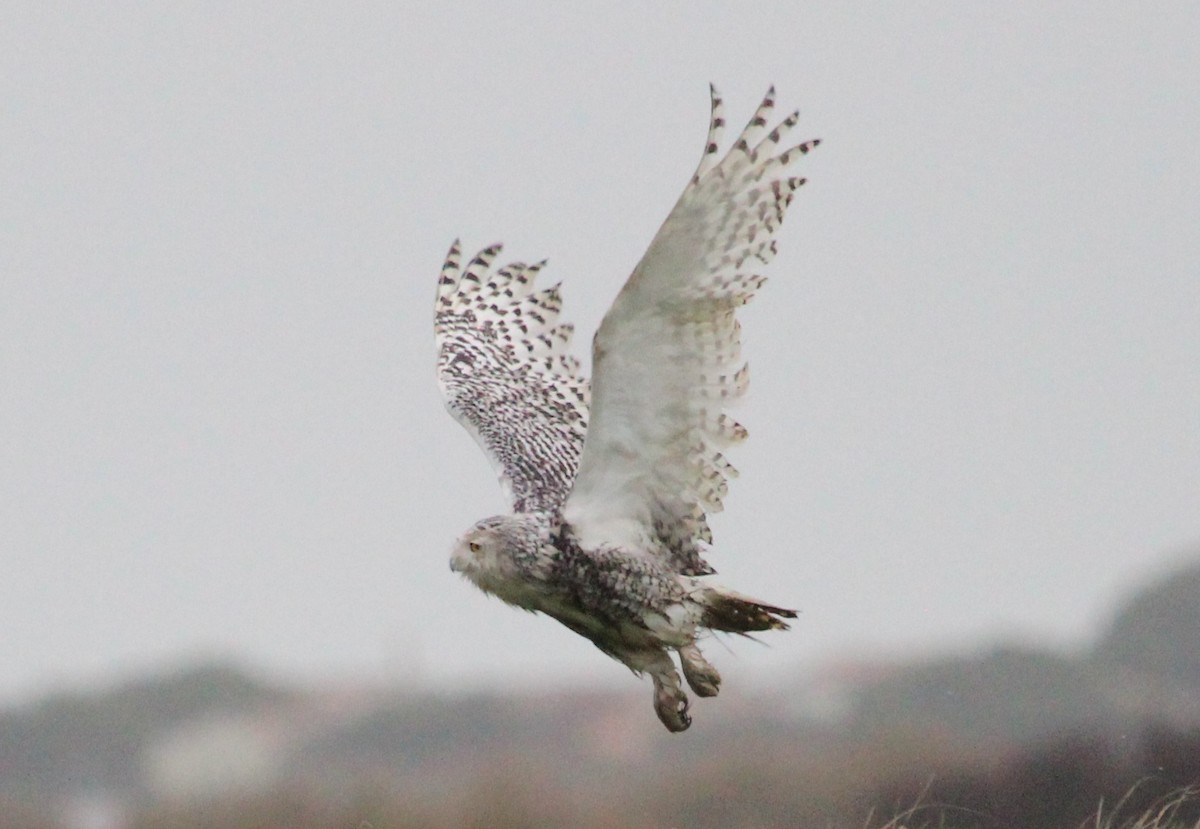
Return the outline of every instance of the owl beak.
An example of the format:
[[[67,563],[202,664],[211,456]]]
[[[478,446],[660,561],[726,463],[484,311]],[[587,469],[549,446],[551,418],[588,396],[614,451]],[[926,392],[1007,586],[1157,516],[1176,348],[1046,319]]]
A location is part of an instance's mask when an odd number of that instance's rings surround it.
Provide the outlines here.
[[[468,562],[468,558],[460,544],[453,549],[450,559],[450,568],[452,572],[460,573],[465,572]]]

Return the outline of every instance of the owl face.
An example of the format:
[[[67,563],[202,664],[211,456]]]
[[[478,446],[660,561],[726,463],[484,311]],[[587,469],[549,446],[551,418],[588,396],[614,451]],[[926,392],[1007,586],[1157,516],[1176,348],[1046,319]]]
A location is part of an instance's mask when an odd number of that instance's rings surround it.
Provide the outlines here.
[[[452,571],[460,573],[486,593],[494,594],[511,603],[523,605],[520,594],[522,586],[527,580],[517,564],[518,548],[513,534],[507,531],[502,519],[487,519],[478,523],[458,539],[451,551],[450,566]]]
[[[503,555],[504,539],[500,537],[492,530],[475,526],[457,540],[451,552],[450,565],[452,571],[460,573],[474,581],[481,575],[503,569],[500,559]]]
[[[450,552],[450,569],[461,574],[485,593],[495,595],[512,605],[529,609],[540,609],[545,596],[544,584],[546,576],[535,533],[520,516],[498,516],[478,522],[458,539]]]

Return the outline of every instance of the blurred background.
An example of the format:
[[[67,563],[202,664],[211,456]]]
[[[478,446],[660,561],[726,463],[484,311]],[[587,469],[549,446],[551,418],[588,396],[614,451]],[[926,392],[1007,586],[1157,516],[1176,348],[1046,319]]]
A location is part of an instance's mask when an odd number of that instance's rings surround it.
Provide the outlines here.
[[[836,4],[447,4],[421,9],[374,3],[41,4],[16,1],[0,10],[0,789],[0,826],[123,829],[164,826],[860,826],[920,802],[956,804],[955,825],[1075,826],[1139,782],[1131,811],[1200,778],[1200,300],[1199,11],[1184,3],[1143,11],[1121,4],[877,7]],[[696,703],[692,730],[672,738],[653,718],[648,687],[564,628],[486,599],[447,570],[452,539],[505,504],[484,456],[442,409],[432,372],[431,305],[435,276],[452,238],[473,249],[501,239],[513,260],[551,259],[542,279],[564,282],[565,315],[580,327],[577,356],[692,172],[704,143],[710,80],[724,93],[730,125],[741,125],[773,82],[782,112],[802,108],[796,140],[820,136],[761,299],[742,317],[754,388],[737,415],[751,430],[711,557],[725,583],[803,611],[790,634],[707,645],[726,682],[720,699]]]

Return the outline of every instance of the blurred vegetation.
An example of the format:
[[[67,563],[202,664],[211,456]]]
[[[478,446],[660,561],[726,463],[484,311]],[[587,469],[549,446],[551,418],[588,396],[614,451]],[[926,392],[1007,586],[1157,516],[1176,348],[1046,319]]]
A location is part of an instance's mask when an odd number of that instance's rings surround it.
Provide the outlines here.
[[[904,666],[860,693],[855,726],[867,732],[892,727],[900,716],[931,734],[939,731],[984,743],[997,744],[1025,743],[1059,734],[1100,727],[1121,717],[1119,711],[1103,694],[1103,668],[1046,652],[1002,646],[987,653],[928,661]]]
[[[61,825],[52,814],[48,814],[46,807],[24,803],[14,800],[0,798],[0,829],[62,829]]]
[[[137,790],[140,784],[141,756],[148,743],[177,724],[208,713],[248,710],[283,700],[285,693],[258,683],[231,665],[207,665],[195,669],[137,681],[103,692],[91,694],[60,694],[0,716],[0,795],[31,798],[68,789],[91,790]]]
[[[911,807],[878,807],[856,815],[844,809],[832,818],[820,816],[797,788],[789,798],[786,787],[771,786],[769,801],[747,800],[744,793],[733,799],[712,792],[689,809],[663,821],[661,806],[647,810],[606,807],[573,810],[553,801],[535,801],[529,792],[503,784],[485,783],[464,793],[462,801],[429,810],[379,792],[362,792],[351,798],[322,799],[290,790],[225,801],[144,810],[129,825],[129,829],[385,829],[612,829],[650,829],[654,827],[721,827],[743,829],[754,827],[877,827],[889,829],[940,827],[947,829],[1041,829],[1046,826],[1079,829],[1200,829],[1200,800],[1195,789],[1168,789],[1141,784],[1110,798],[1087,799],[1070,789],[1066,798],[1023,799],[1031,793],[1022,785],[993,791],[983,802],[941,800],[942,791],[919,791]],[[1037,758],[1035,771],[1055,771],[1054,764],[1044,765],[1046,758]],[[719,789],[729,791],[738,781],[723,783]],[[760,794],[768,789],[757,785],[749,793]]]
[[[696,722],[686,735],[668,735],[652,716],[645,686],[626,694],[577,693],[435,695],[383,689],[286,690],[260,682],[227,665],[211,665],[89,694],[60,695],[0,714],[0,829],[424,829],[578,827],[582,829],[766,829],[770,827],[919,827],[1046,829],[1200,829],[1200,800],[1176,794],[1200,786],[1200,576],[1199,565],[1147,589],[1124,605],[1092,653],[1073,656],[1014,646],[899,665],[851,665],[768,691],[727,690],[717,702],[697,701]]]

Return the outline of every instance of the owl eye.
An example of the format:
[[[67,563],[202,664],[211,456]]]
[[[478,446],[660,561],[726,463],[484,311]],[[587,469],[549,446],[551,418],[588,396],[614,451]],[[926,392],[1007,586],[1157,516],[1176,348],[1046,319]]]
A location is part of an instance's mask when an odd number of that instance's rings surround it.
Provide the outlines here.
[[[481,544],[473,541],[469,543],[469,550],[473,553],[477,553],[481,552],[482,548]]]

